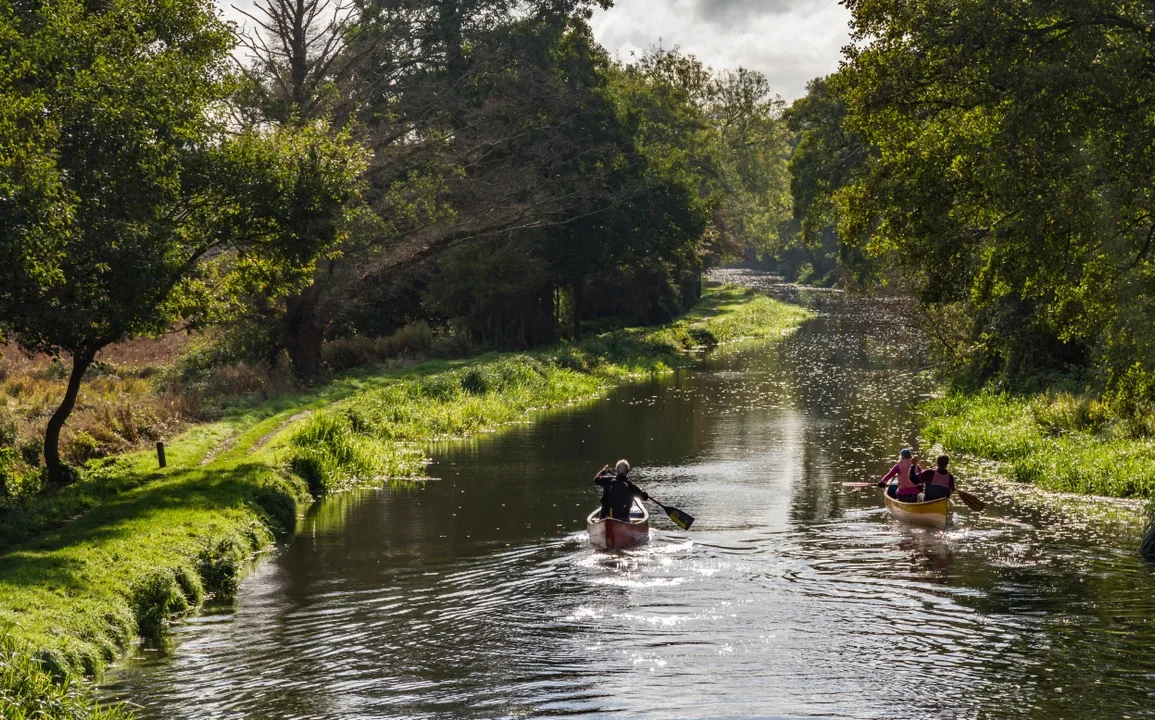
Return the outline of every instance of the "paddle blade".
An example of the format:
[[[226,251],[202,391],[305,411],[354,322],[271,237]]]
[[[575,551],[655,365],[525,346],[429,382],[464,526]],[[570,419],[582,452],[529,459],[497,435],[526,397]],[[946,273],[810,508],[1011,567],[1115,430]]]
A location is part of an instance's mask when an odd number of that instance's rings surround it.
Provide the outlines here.
[[[976,497],[966,492],[956,489],[956,493],[971,510],[977,511],[981,511],[985,509],[986,504]]]
[[[676,508],[663,508],[667,513],[672,522],[685,530],[689,530],[695,519],[688,514]]]

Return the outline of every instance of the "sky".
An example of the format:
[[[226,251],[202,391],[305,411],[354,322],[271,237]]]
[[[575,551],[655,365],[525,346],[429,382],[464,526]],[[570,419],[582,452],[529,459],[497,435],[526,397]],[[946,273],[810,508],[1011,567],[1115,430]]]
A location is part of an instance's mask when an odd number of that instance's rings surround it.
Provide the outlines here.
[[[595,37],[610,53],[628,62],[631,52],[639,53],[654,45],[670,48],[677,46],[718,70],[741,66],[760,71],[766,75],[774,91],[788,101],[804,96],[806,83],[813,78],[826,75],[837,69],[842,46],[848,42],[849,12],[835,0],[614,0],[615,6],[607,11],[597,11],[592,21]],[[247,23],[234,9],[234,5],[250,10],[255,0],[217,0],[217,4],[227,19]]]
[[[598,11],[591,22],[596,39],[612,53],[627,61],[631,52],[640,52],[658,43],[667,48],[677,46],[717,69],[745,67],[759,71],[766,75],[773,90],[789,101],[805,94],[805,85],[811,79],[837,70],[841,49],[848,41],[849,12],[835,0],[615,0],[615,6],[607,11]]]

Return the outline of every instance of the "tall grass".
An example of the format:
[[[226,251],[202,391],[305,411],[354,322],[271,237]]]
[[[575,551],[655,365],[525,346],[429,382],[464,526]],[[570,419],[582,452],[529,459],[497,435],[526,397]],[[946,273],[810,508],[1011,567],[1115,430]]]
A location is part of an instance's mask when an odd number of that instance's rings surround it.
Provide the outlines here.
[[[956,394],[926,403],[922,408],[924,419],[923,432],[927,439],[940,444],[949,451],[1001,461],[1011,479],[1019,482],[1034,483],[1051,490],[1121,497],[1155,497],[1155,466],[1152,462],[1155,443],[1151,438],[1134,437],[1110,417],[1105,405],[1096,399],[1064,393],[1019,396],[990,392],[971,395]]]
[[[78,720],[125,720],[132,715],[121,706],[101,706],[86,695],[82,687],[66,678],[60,682],[11,637],[0,637],[0,718],[7,720],[48,720],[58,718],[74,718]]]

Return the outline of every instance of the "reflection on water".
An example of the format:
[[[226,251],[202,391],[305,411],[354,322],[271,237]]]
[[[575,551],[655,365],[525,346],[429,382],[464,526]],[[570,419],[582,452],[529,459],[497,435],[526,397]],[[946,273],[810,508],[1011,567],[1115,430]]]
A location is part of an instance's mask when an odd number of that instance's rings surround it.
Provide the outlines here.
[[[834,292],[805,296],[822,314],[779,346],[742,346],[715,354],[701,368],[615,391],[602,403],[546,418],[541,424],[434,448],[436,481],[406,492],[368,491],[318,502],[283,549],[246,580],[235,607],[220,608],[178,626],[171,656],[134,658],[108,678],[107,693],[142,705],[141,718],[503,718],[618,715],[633,718],[810,717],[859,718],[1155,718],[1155,579],[1132,555],[1136,530],[1106,533],[1039,508],[1015,504],[1005,490],[969,485],[994,500],[983,517],[958,508],[946,532],[906,528],[887,518],[874,491],[845,489],[840,483],[884,473],[899,447],[916,441],[909,405],[924,396],[930,384],[902,351],[913,342],[891,301],[853,299]],[[682,507],[698,519],[688,534],[655,515],[653,541],[635,552],[593,552],[584,541],[584,514],[598,502],[593,472],[623,455],[637,466],[637,481],[665,503]],[[749,273],[742,279],[778,292],[793,292]]]

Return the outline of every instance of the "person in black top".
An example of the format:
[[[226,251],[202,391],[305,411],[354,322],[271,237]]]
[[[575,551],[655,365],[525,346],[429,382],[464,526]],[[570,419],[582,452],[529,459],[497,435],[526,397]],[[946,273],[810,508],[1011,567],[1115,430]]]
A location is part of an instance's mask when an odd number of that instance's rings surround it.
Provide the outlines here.
[[[924,500],[929,501],[949,497],[955,489],[955,477],[947,470],[950,458],[946,455],[939,455],[937,459],[937,469],[924,471],[916,482],[924,486]]]
[[[617,519],[628,522],[634,496],[644,501],[649,500],[649,496],[628,479],[630,464],[624,459],[618,462],[613,471],[608,464],[595,476],[594,483],[602,487],[603,491],[601,502],[601,517]]]

